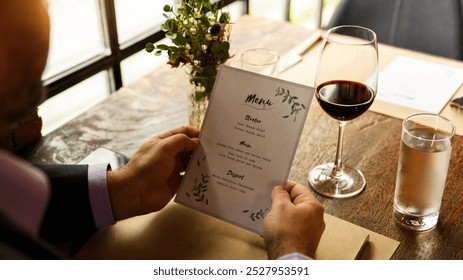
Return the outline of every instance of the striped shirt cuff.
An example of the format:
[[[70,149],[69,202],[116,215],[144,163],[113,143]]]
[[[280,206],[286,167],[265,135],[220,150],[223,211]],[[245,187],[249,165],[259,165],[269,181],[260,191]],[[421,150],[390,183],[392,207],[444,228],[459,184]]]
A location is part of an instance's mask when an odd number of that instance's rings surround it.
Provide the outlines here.
[[[108,189],[107,184],[107,171],[112,169],[109,164],[98,164],[94,165],[89,165],[88,170],[88,179],[89,197],[96,228],[100,228],[109,225],[114,224],[115,222],[110,202]]]

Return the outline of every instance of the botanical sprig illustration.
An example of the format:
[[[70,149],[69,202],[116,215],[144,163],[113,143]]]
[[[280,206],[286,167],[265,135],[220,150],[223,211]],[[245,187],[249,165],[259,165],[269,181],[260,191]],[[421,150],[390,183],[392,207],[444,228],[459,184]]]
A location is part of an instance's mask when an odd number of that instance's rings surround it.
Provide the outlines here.
[[[208,199],[205,193],[209,190],[207,185],[209,181],[209,175],[203,173],[201,177],[201,181],[200,179],[198,183],[198,178],[195,178],[195,181],[193,186],[191,190],[192,194],[191,194],[187,192],[185,194],[189,197],[194,197],[195,201],[200,202],[202,202],[208,205]]]
[[[268,208],[264,209],[260,209],[259,211],[255,212],[253,212],[249,210],[244,210],[241,212],[248,214],[250,219],[253,221],[260,220],[264,218],[268,211]]]
[[[288,102],[289,105],[291,105],[291,113],[287,115],[284,115],[283,118],[289,118],[290,116],[294,116],[294,123],[296,120],[298,112],[306,109],[305,105],[297,101],[300,99],[296,96],[292,96],[289,89],[281,88],[283,87],[279,87],[277,88],[275,96],[282,96],[283,100],[282,99],[282,103]]]
[[[186,196],[190,198],[194,198],[196,202],[204,202],[207,206],[209,202],[207,197],[205,193],[208,191],[208,185],[210,177],[207,173],[202,173],[201,175],[201,179],[195,178],[195,180],[192,188],[191,189],[191,195],[189,192],[185,192]],[[207,156],[204,156],[196,162],[199,168],[202,164],[205,160]]]

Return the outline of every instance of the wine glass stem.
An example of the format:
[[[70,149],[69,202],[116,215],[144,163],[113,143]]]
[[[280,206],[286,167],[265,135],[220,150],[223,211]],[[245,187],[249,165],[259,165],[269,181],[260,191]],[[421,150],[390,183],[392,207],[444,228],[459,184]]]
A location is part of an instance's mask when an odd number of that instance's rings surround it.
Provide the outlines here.
[[[337,147],[336,158],[334,163],[334,167],[331,173],[332,178],[333,177],[338,177],[342,175],[343,174],[342,155],[343,144],[344,132],[345,127],[347,123],[346,121],[339,121],[339,125],[338,138]]]

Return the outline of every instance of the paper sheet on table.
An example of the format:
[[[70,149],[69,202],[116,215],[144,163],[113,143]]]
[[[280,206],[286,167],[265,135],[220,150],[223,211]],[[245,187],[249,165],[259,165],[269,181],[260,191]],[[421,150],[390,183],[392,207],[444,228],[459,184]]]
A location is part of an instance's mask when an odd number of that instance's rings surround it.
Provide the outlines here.
[[[356,259],[365,260],[389,260],[400,244],[400,242],[380,234],[325,213],[325,221],[326,227],[321,239],[316,253],[315,258],[321,260],[352,260]],[[365,247],[362,247],[366,237],[369,236],[369,240]]]
[[[267,259],[267,255],[262,237],[256,234],[221,220],[172,202],[161,211],[120,221],[113,225],[99,229],[91,238],[78,254],[77,259],[126,259],[197,260],[256,260]],[[368,245],[362,251],[359,259],[376,260],[389,260],[400,243],[388,237],[330,215],[325,213],[325,221],[326,227],[319,244],[316,254],[316,260],[354,260],[363,244],[366,236],[370,236]]]
[[[401,106],[424,112],[439,113],[444,107],[459,88],[463,82],[463,68],[452,66],[410,57],[399,55],[381,72],[379,76],[378,91],[376,99],[384,102]]]

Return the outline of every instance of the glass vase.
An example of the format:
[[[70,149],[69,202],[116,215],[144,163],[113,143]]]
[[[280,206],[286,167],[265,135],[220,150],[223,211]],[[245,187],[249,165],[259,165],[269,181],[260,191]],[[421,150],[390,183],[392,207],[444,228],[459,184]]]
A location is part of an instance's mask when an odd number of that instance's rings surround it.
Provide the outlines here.
[[[216,76],[216,71],[207,71],[201,68],[194,67],[196,68],[189,68],[188,73],[190,85],[188,93],[188,101],[189,125],[200,129],[206,112],[210,96],[212,91]]]
[[[188,95],[188,107],[189,125],[194,127],[200,129],[202,123],[207,109],[209,98],[208,96],[198,97],[197,93],[202,91],[201,86],[191,85]]]

